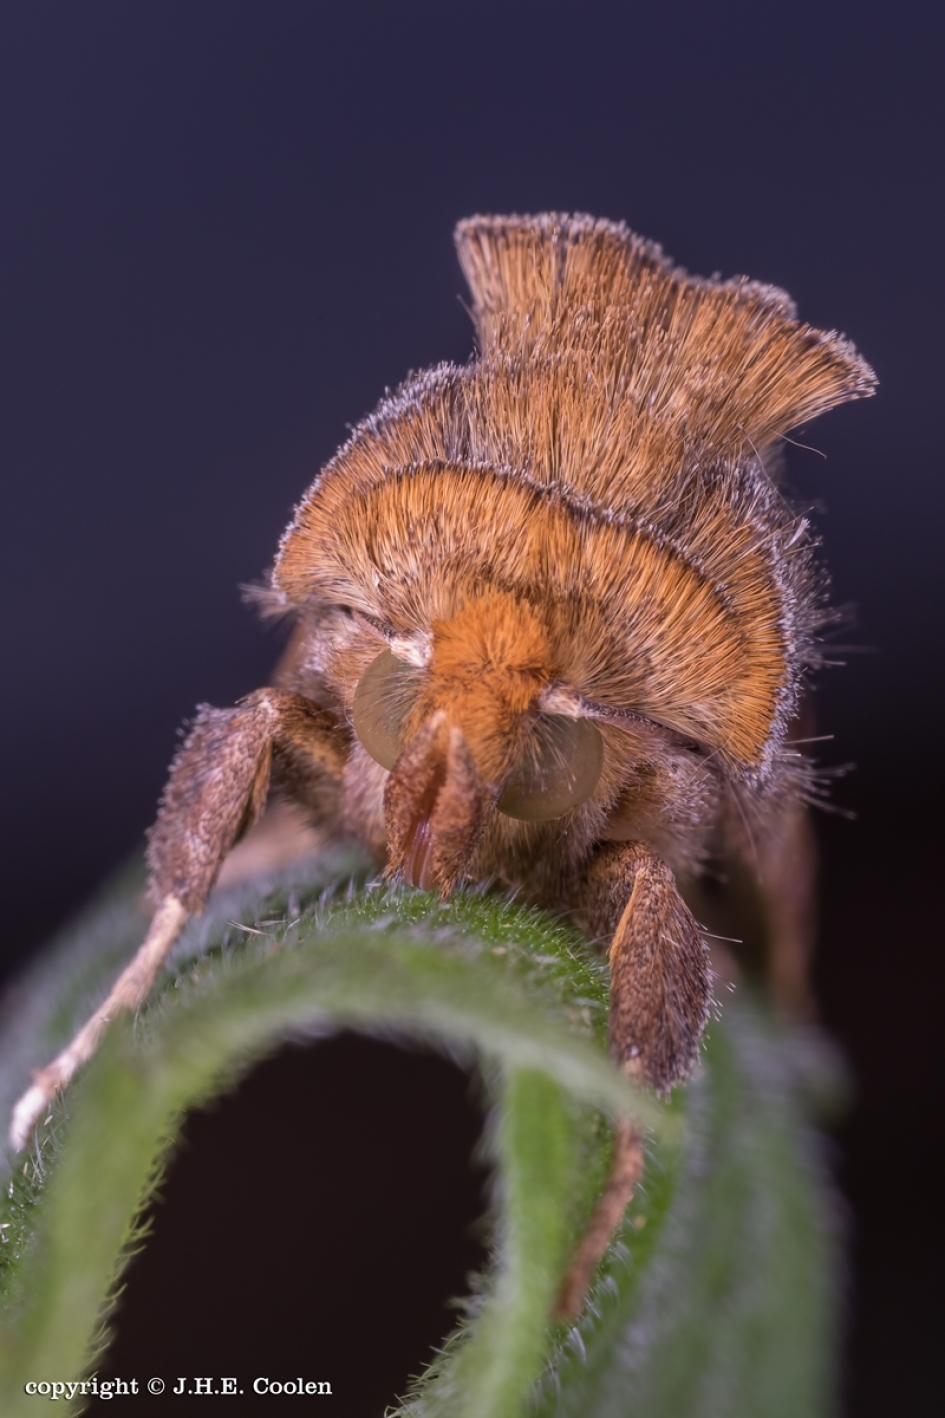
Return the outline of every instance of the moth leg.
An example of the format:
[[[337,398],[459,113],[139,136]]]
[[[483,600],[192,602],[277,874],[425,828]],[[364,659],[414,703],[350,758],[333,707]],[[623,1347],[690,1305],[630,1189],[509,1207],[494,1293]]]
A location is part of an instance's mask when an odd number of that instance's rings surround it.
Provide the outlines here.
[[[80,1065],[94,1053],[111,1017],[121,1008],[134,1008],[147,994],[161,965],[187,918],[187,909],[175,898],[169,895],[157,910],[145,939],[129,966],[124,970],[102,1006],[95,1012],[63,1051],[47,1066],[33,1072],[33,1083],[19,1099],[14,1109],[10,1130],[10,1143],[18,1152],[26,1145],[40,1116],[59,1090],[66,1086]]]
[[[607,1183],[572,1257],[569,1267],[558,1293],[552,1313],[553,1320],[564,1321],[576,1318],[580,1311],[588,1286],[618,1226],[642,1176],[644,1168],[643,1135],[631,1118],[619,1118],[615,1121],[613,1144]]]
[[[790,802],[779,807],[749,840],[739,822],[729,822],[719,857],[725,874],[722,882],[703,881],[697,884],[691,898],[709,929],[733,943],[732,962],[739,978],[747,978],[770,993],[773,1001],[792,1022],[810,1022],[817,1012],[809,976],[816,931],[816,844],[809,809],[801,802]]]
[[[147,996],[162,965],[188,917],[202,911],[227,852],[255,820],[265,804],[274,755],[290,792],[300,796],[314,770],[339,779],[345,763],[347,738],[336,717],[296,693],[267,689],[255,692],[234,708],[219,710],[204,705],[172,765],[157,819],[148,837],[149,893],[157,908],[145,940],[104,1001],[70,1043],[50,1064],[34,1073],[33,1083],[15,1106],[9,1138],[17,1150],[25,1146],[43,1110],[94,1053],[111,1018],[121,1009],[137,1009]]]
[[[712,997],[708,952],[696,922],[681,897],[672,874],[660,857],[641,841],[603,847],[592,862],[581,902],[591,930],[596,936],[613,932],[609,953],[611,976],[609,1035],[611,1054],[629,1076],[663,1094],[692,1071]],[[558,1296],[554,1317],[565,1320],[578,1314],[588,1284],[611,1239],[644,1169],[643,1135],[632,1117],[616,1121],[608,1182],[577,1249]]]
[[[776,831],[763,843],[759,851],[759,890],[764,920],[765,950],[769,980],[775,999],[793,1020],[811,1021],[816,1011],[810,980],[810,966],[816,931],[815,891],[817,867],[816,844],[809,811],[798,803],[785,811]]]

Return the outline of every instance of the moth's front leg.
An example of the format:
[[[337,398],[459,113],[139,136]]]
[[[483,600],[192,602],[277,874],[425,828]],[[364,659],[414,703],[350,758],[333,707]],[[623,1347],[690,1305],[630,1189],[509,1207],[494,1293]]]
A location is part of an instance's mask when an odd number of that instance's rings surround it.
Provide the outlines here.
[[[695,1063],[712,996],[708,952],[698,926],[680,894],[671,871],[656,853],[642,841],[604,846],[593,860],[580,901],[592,934],[605,937],[613,933],[609,953],[611,972],[609,1039],[612,1054],[629,1076],[663,1094],[688,1075]],[[576,1316],[591,1278],[604,1253],[643,1172],[643,1134],[631,1118],[617,1119],[609,1180],[573,1258],[556,1304],[556,1318]]]
[[[232,846],[256,819],[265,804],[274,755],[279,760],[285,789],[294,796],[303,796],[309,779],[318,774],[340,779],[347,756],[347,734],[336,718],[299,694],[266,688],[253,694],[233,708],[221,710],[202,705],[191,730],[173,764],[157,818],[149,838],[150,897],[157,908],[145,940],[104,1001],[70,1043],[50,1064],[34,1073],[34,1082],[15,1106],[10,1134],[11,1142],[18,1150],[26,1144],[41,1113],[96,1049],[110,1019],[121,1009],[136,1009],[147,996],[162,965],[189,915],[202,911],[224,859]]]
[[[679,893],[673,874],[660,857],[642,841],[604,846],[592,862],[585,889],[584,908],[592,934],[604,937],[613,931],[610,948],[611,990],[609,1037],[611,1051],[627,1071],[663,1095],[689,1074],[694,1064],[711,1003],[709,954],[698,925]]]

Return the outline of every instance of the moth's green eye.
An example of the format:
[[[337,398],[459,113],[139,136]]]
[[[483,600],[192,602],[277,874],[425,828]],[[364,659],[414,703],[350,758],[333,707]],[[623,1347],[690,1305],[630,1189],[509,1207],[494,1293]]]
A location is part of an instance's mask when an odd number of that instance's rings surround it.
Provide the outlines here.
[[[385,650],[372,661],[358,683],[353,702],[353,722],[358,738],[369,755],[388,771],[393,769],[400,754],[402,729],[416,696],[422,672],[394,656],[389,650]]]
[[[596,788],[603,767],[603,742],[597,727],[588,720],[549,715],[538,721],[524,760],[508,782],[498,801],[498,809],[508,816],[525,821],[542,821],[561,816],[588,799]]]

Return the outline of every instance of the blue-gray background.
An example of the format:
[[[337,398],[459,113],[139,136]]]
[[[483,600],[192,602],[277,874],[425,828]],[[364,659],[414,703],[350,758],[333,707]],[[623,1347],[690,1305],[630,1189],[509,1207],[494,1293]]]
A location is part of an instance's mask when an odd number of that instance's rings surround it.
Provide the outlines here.
[[[151,818],[179,723],[200,700],[224,705],[264,681],[278,646],[241,604],[238,588],[264,571],[295,500],[358,417],[411,368],[467,356],[472,342],[450,236],[456,218],[478,211],[582,210],[627,221],[695,272],[745,273],[788,288],[808,321],[847,332],[879,372],[880,396],[829,415],[799,436],[827,456],[791,449],[790,480],[805,499],[817,500],[837,601],[859,607],[843,641],[867,647],[827,677],[818,704],[825,760],[859,765],[834,795],[859,821],[823,820],[824,930],[818,974],[825,1019],[854,1062],[860,1099],[840,1135],[839,1175],[853,1210],[848,1412],[933,1412],[932,1337],[942,1329],[935,1251],[935,1119],[942,1117],[941,978],[932,901],[942,780],[940,742],[943,477],[940,427],[943,229],[941,23],[931,4],[598,3],[316,3],[312,0],[8,0],[0,10],[0,432],[3,641],[3,966],[35,946],[138,840]]]

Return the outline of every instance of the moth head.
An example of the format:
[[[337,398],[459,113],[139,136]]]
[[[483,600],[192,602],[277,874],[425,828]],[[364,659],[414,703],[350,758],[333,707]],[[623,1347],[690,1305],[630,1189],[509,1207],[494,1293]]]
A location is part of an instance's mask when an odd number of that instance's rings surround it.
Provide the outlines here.
[[[541,619],[526,600],[496,591],[466,604],[453,617],[434,622],[423,664],[412,664],[390,649],[377,656],[362,675],[354,697],[353,720],[358,737],[368,753],[390,771],[384,797],[390,868],[424,889],[439,888],[445,895],[464,875],[494,812],[529,822],[562,817],[592,796],[604,762],[600,732],[557,687],[558,673]]]

